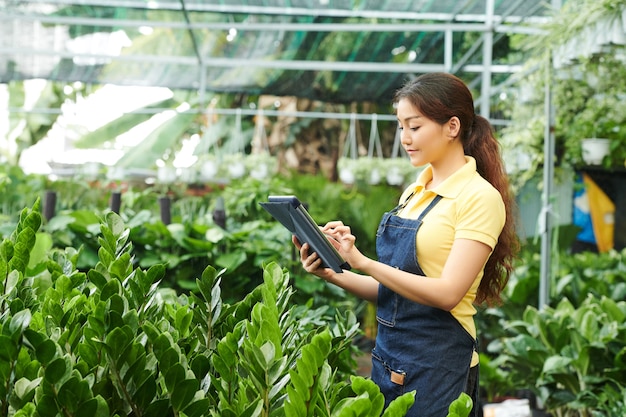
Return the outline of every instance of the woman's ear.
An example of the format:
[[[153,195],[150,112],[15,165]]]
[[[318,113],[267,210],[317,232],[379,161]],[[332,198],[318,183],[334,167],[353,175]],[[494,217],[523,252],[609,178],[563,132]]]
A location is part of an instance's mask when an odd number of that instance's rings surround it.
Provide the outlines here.
[[[457,138],[459,135],[461,126],[460,125],[460,121],[458,117],[456,116],[452,116],[448,121],[446,125],[447,125],[448,132],[447,133],[449,137],[453,138]]]

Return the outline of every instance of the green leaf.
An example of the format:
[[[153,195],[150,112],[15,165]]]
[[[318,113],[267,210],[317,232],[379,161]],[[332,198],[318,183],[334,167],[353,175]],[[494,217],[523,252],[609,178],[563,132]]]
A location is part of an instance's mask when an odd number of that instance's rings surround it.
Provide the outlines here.
[[[210,398],[202,398],[202,399],[194,401],[186,407],[185,407],[183,411],[186,416],[190,417],[203,417],[207,414],[207,410],[209,410],[212,408],[212,404]]]
[[[68,380],[64,382],[59,390],[57,399],[60,405],[61,405],[66,409],[72,411],[77,410],[78,406],[86,401],[90,400],[92,398],[92,394],[89,385],[86,381],[82,380],[75,376],[71,376]]]
[[[48,394],[44,394],[37,402],[37,412],[40,417],[57,417],[58,408],[55,400],[52,396]]]
[[[117,162],[116,166],[125,168],[130,167],[141,168],[154,165],[156,160],[160,159],[168,149],[172,147],[177,142],[188,127],[195,115],[191,113],[179,113],[167,121],[151,133],[131,150],[125,153],[123,157]]]
[[[473,402],[471,397],[467,394],[463,392],[459,396],[459,397],[452,402],[449,407],[449,412],[448,417],[451,417],[452,415],[456,415],[460,417],[465,417],[469,416],[473,406]]]
[[[112,279],[105,284],[101,291],[100,298],[104,301],[110,299],[114,295],[119,295],[122,291],[120,282],[116,279]]]
[[[145,112],[137,112],[125,113],[119,117],[95,130],[86,134],[73,143],[78,148],[90,149],[91,148],[98,148],[120,135],[128,131],[132,128],[150,119],[153,115],[149,111]],[[172,107],[178,104],[175,100],[170,99],[166,99],[145,107],[145,109],[160,109]]]
[[[415,391],[410,391],[398,397],[391,401],[389,405],[385,410],[382,416],[383,417],[405,416],[410,408],[412,407],[415,401]]]
[[[30,258],[28,266],[31,270],[38,264],[45,261],[53,246],[53,239],[51,234],[47,233],[36,233],[36,239],[35,244],[32,249],[30,254]]]
[[[185,381],[186,376],[186,372],[184,367],[179,363],[174,363],[168,368],[164,368],[165,382],[167,387],[169,391],[175,390],[177,386]],[[173,351],[173,349],[170,350]]]
[[[110,417],[109,407],[106,401],[102,396],[99,395],[82,403],[78,408],[75,415],[78,416],[103,417]]]
[[[92,368],[99,364],[99,356],[98,352],[95,347],[91,344],[87,343],[82,343],[78,345],[77,350],[80,357],[88,364],[90,368]]]
[[[180,307],[176,310],[175,323],[175,328],[178,330],[182,337],[187,337],[189,333],[189,329],[193,318],[193,312],[191,311],[186,307]]]
[[[57,344],[53,341],[49,339],[46,339],[37,345],[35,350],[37,359],[45,366],[48,366],[49,364],[57,354]]]
[[[134,335],[131,329],[127,326],[122,326],[124,327],[113,328],[107,336],[105,342],[109,349],[110,355],[114,360],[118,360],[126,348],[131,344],[134,339]]]
[[[44,376],[44,380],[51,384],[55,384],[64,378],[71,371],[68,367],[66,361],[64,357],[58,357],[49,363],[45,370]]]
[[[194,397],[199,388],[199,384],[197,380],[193,379],[187,379],[178,382],[173,388],[171,396],[171,400],[174,410],[178,410],[182,411],[185,407]]]
[[[547,374],[556,373],[569,373],[569,365],[573,359],[567,357],[559,356],[550,356],[545,362],[543,367],[542,372]]]
[[[18,312],[12,317],[9,325],[9,329],[15,341],[18,337],[21,336],[25,329],[29,326],[31,319],[31,314],[30,310],[26,309]]]
[[[146,378],[137,389],[133,397],[134,400],[141,409],[146,409],[154,399],[156,397],[157,391],[156,378]]]
[[[238,252],[225,253],[217,257],[215,263],[221,267],[228,270],[235,270],[246,261],[248,256],[245,252],[241,251],[236,251]]]
[[[21,378],[15,382],[14,389],[14,393],[22,402],[21,407],[27,402],[31,401],[35,394],[35,390],[39,385],[42,379],[43,378],[37,378],[32,381],[26,378]]]
[[[87,274],[89,281],[93,283],[98,289],[102,290],[105,286],[107,284],[107,280],[104,275],[94,269],[90,269]]]
[[[120,280],[124,280],[129,274],[132,270],[131,256],[130,253],[123,253],[116,259],[113,262],[109,267],[109,271]]]

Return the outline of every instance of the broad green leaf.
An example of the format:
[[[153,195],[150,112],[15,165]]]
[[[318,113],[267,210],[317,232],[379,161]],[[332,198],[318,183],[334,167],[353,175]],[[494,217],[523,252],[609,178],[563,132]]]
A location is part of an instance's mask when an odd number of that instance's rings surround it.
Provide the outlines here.
[[[56,401],[55,401],[54,397],[48,394],[44,394],[37,402],[37,412],[40,417],[56,417],[58,414]]]
[[[105,417],[110,417],[109,407],[105,399],[102,396],[98,395],[97,396],[81,404],[80,405],[76,413],[76,416]]]
[[[166,151],[179,141],[181,136],[188,128],[190,123],[196,115],[192,113],[178,113],[173,117],[165,122],[151,133],[138,144],[136,145],[117,162],[116,166],[126,168],[131,167],[140,168],[154,166],[157,160],[162,158]]]
[[[52,234],[48,233],[42,233],[40,232],[36,234],[36,239],[35,244],[31,251],[28,267],[32,269],[41,262],[46,259],[53,246]]]
[[[180,384],[184,384],[186,379],[186,372],[184,367],[179,363],[175,363],[168,368],[164,368],[165,382],[167,387],[170,392],[174,391]]]
[[[125,114],[93,131],[88,133],[75,141],[74,144],[77,148],[91,149],[89,148],[98,148],[134,127],[150,119],[153,115],[149,112],[131,112]],[[180,104],[171,99],[166,99],[145,107],[145,109],[159,109],[173,107]]]
[[[461,393],[458,398],[451,403],[449,407],[449,412],[448,416],[455,415],[461,417],[465,417],[469,416],[473,406],[473,402],[470,396],[465,393]]]
[[[186,307],[181,307],[176,310],[175,323],[175,327],[180,333],[182,337],[187,337],[192,320],[193,316],[193,312]]]
[[[554,373],[569,373],[569,365],[572,359],[561,356],[551,356],[545,361],[542,372],[547,374]]]
[[[67,381],[65,381],[59,390],[57,399],[64,408],[70,411],[78,410],[79,405],[89,400],[93,397],[89,385],[86,381],[82,380],[75,376],[71,376]]]
[[[49,363],[45,370],[44,377],[45,381],[51,384],[55,384],[65,377],[72,370],[68,368],[67,363],[64,357],[58,357]]]
[[[415,401],[415,391],[410,391],[398,397],[391,401],[389,405],[385,410],[382,417],[387,417],[402,416],[406,415],[408,411],[413,405]]]
[[[109,349],[110,354],[113,360],[118,360],[126,348],[131,344],[134,339],[134,335],[131,329],[127,326],[122,326],[124,327],[113,328],[107,336],[105,342]]]
[[[83,360],[92,368],[99,364],[99,356],[98,352],[92,344],[86,343],[79,344],[77,349],[78,353]]]
[[[145,409],[144,416],[147,417],[160,417],[172,415],[170,404],[170,401],[167,399],[156,399]]]
[[[30,310],[26,309],[18,312],[12,317],[9,325],[9,329],[15,341],[18,336],[20,336],[29,325],[31,320],[31,314]]]
[[[49,364],[57,354],[57,345],[51,339],[46,339],[37,345],[35,350],[37,359],[45,366]]]
[[[99,272],[94,269],[90,269],[87,275],[87,276],[90,282],[92,282],[98,289],[102,290],[105,286],[107,283],[107,279]]]
[[[24,402],[30,401],[34,396],[35,390],[39,385],[42,379],[41,377],[33,380],[32,381],[26,378],[21,378],[15,382],[14,389],[14,393],[18,398]]]
[[[125,279],[132,270],[131,256],[130,253],[123,253],[116,259],[113,262],[109,267],[110,272],[121,280]]]
[[[113,295],[117,295],[121,294],[122,288],[121,290],[121,285],[119,281],[115,279],[112,279],[105,284],[101,291],[100,297],[103,301],[107,300],[113,296]]]
[[[189,417],[203,417],[207,414],[207,410],[211,409],[214,406],[211,402],[210,398],[203,398],[192,402],[183,409],[184,413]]]
[[[133,395],[133,399],[141,409],[146,409],[151,402],[155,399],[157,391],[156,378],[146,378],[141,385],[137,387],[135,394]]]
[[[199,388],[198,380],[193,379],[188,379],[184,380],[178,381],[171,392],[171,399],[172,405],[175,410],[183,410],[190,402],[194,397]]]

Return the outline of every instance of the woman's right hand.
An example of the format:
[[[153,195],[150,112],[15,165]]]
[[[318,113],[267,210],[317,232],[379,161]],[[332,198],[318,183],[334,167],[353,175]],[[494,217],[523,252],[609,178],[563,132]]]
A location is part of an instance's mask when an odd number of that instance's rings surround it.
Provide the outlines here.
[[[307,243],[301,244],[296,236],[292,236],[292,241],[299,250],[301,263],[303,267],[306,271],[323,279],[328,280],[333,277],[334,271],[331,269],[322,267],[322,259],[314,252],[309,253],[311,246]]]

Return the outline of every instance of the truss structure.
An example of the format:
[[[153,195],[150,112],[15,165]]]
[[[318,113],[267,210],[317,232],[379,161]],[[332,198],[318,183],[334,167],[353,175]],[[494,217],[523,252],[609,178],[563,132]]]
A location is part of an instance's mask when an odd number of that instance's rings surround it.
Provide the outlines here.
[[[29,1],[0,0],[0,82],[36,78],[72,82],[151,86],[197,90],[202,104],[206,92],[225,92],[300,96],[328,102],[366,101],[388,103],[392,94],[406,79],[426,72],[443,71],[457,74],[479,93],[478,107],[484,116],[489,117],[490,99],[498,90],[497,85],[522,68],[523,56],[516,62],[510,62],[509,43],[512,36],[533,36],[541,31],[541,25],[549,21],[555,7],[542,0],[149,0],[63,0]]]

